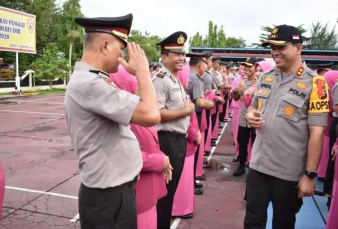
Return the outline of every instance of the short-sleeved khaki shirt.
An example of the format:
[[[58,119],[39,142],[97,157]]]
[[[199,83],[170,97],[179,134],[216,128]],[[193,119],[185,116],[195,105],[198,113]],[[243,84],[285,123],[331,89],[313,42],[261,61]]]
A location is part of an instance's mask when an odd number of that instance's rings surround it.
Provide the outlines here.
[[[251,126],[246,122],[245,118],[246,112],[247,114],[247,109],[244,102],[243,98],[241,98],[240,101],[241,105],[241,109],[239,119],[239,126],[245,127],[247,128],[251,128]],[[243,79],[237,84],[244,84],[246,90],[251,87],[253,87],[256,80],[251,81],[253,82],[248,82],[247,77]],[[241,95],[244,96],[246,95]]]
[[[258,171],[278,178],[290,181],[299,181],[303,175],[305,170],[307,158],[307,150],[309,138],[309,125],[314,126],[326,126],[329,109],[329,104],[328,87],[323,76],[318,76],[304,64],[293,74],[283,81],[281,73],[276,67],[262,75],[259,81],[255,95],[251,105],[262,112],[261,117],[265,121],[265,125],[259,129],[254,144],[250,164],[250,168],[254,169]]]
[[[161,69],[156,75],[153,79],[154,89],[155,87],[158,102],[158,106],[160,110],[164,108],[170,110],[182,110],[186,101],[187,101],[187,96],[183,87],[178,78],[173,75],[164,65]],[[158,131],[167,131],[177,133],[186,134],[189,124],[190,116],[186,116],[170,122],[162,123],[157,124]]]
[[[190,96],[190,100],[194,103],[196,112],[202,112],[202,108],[199,107],[196,103],[196,99],[200,98],[204,98],[204,86],[202,78],[196,74],[193,70],[190,70],[189,77],[189,81],[188,86],[185,90],[188,95]]]
[[[117,186],[132,180],[140,172],[142,165],[142,157],[138,141],[136,137],[129,127],[129,123],[140,98],[123,90],[119,90],[106,74],[102,73],[91,66],[83,62],[77,62],[66,91],[65,100],[65,115],[68,125],[69,132],[72,140],[75,151],[79,159],[81,181],[85,186],[93,188],[108,188]]]

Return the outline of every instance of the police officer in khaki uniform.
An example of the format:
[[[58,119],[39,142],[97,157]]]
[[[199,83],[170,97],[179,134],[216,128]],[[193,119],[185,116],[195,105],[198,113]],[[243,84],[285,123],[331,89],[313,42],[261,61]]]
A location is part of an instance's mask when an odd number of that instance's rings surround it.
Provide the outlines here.
[[[188,86],[185,90],[194,104],[197,117],[198,121],[199,128],[201,127],[202,113],[203,109],[209,110],[214,107],[214,102],[209,100],[205,99],[204,92],[204,87],[203,76],[208,66],[207,61],[208,55],[209,57],[209,52],[205,52],[195,53],[188,53],[186,57],[190,57],[189,65],[190,65],[189,81]],[[203,185],[194,181],[194,187],[195,185],[194,193],[198,195],[203,194],[203,190],[200,189]],[[194,173],[196,176],[196,171],[199,154],[199,145],[195,153],[194,168]]]
[[[245,116],[247,111],[247,107],[244,100],[249,100],[253,95],[245,95],[244,92],[248,89],[253,87],[256,82],[255,71],[255,65],[257,61],[257,57],[248,57],[245,62],[241,63],[243,64],[246,77],[238,83],[237,87],[233,90],[234,100],[236,101],[240,100],[241,104],[241,110],[239,118],[239,126],[237,139],[239,146],[239,152],[238,159],[240,164],[237,170],[232,174],[235,176],[239,176],[245,174],[245,163],[248,158],[248,144],[251,137],[251,144],[253,144],[255,140],[256,134],[256,130],[246,123]]]
[[[120,17],[98,18],[75,18],[76,22],[85,28],[84,46],[83,55],[81,61],[77,62],[66,91],[65,100],[65,115],[74,148],[79,160],[81,183],[79,194],[79,209],[81,228],[88,229],[109,229],[114,228],[137,229],[136,205],[134,184],[142,167],[142,159],[138,141],[129,126],[129,122],[144,126],[151,126],[156,124],[160,121],[155,92],[149,76],[148,62],[143,50],[134,43],[127,43],[127,39],[133,19],[132,14]],[[119,90],[109,78],[107,72],[116,72],[120,63],[138,78],[139,95],[133,95],[123,90]],[[129,63],[123,60],[123,49],[128,45]]]
[[[324,78],[316,74],[302,62],[301,55],[303,38],[298,29],[292,26],[280,25],[273,29],[269,39],[263,42],[262,46],[271,45],[271,54],[277,66],[262,75],[259,81],[256,93],[246,115],[248,124],[259,129],[253,148],[247,180],[247,196],[246,213],[244,225],[244,229],[262,229],[266,227],[267,209],[270,199],[273,205],[273,229],[293,229],[295,225],[295,215],[302,206],[302,197],[314,195],[316,173],[322,149],[323,137],[329,110],[328,88]]]
[[[167,184],[167,188],[168,192],[167,196],[160,199],[157,204],[158,222],[158,228],[169,229],[173,202],[174,197],[184,164],[186,149],[186,145],[185,140],[190,119],[190,115],[194,112],[195,108],[194,104],[189,101],[182,85],[177,77],[177,72],[183,69],[185,62],[185,48],[184,44],[187,38],[186,33],[180,31],[174,33],[156,45],[161,45],[161,53],[162,67],[159,73],[154,77],[153,82],[156,92],[161,118],[161,122],[157,125],[160,148],[169,158],[173,168],[172,175],[172,181]]]

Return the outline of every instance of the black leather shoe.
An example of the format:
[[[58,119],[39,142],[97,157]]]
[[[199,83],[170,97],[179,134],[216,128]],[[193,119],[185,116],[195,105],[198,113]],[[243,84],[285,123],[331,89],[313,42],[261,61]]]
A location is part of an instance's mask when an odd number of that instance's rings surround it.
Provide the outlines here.
[[[194,178],[197,180],[205,180],[205,177],[203,176],[198,176]]]
[[[176,216],[183,219],[188,219],[193,218],[193,214],[191,213],[189,214],[184,215],[180,216]]]
[[[218,139],[217,137],[216,139],[214,138],[210,139],[213,141],[217,141]]]
[[[219,125],[218,128],[221,129],[224,127],[221,125]]]
[[[208,164],[208,161],[203,161],[203,164]]]
[[[204,156],[210,156],[210,151],[205,151],[204,154]]]
[[[194,190],[194,194],[197,195],[202,195],[203,194],[203,190],[199,189],[200,188],[195,188]]]
[[[194,187],[197,188],[202,188],[203,186],[203,184],[199,183],[195,183]]]
[[[238,168],[233,174],[233,176],[240,176],[244,174],[245,174],[245,167],[238,167]]]
[[[233,156],[232,162],[238,162],[238,158],[235,156],[234,158]]]
[[[223,122],[229,122],[229,119],[224,119]]]
[[[217,144],[215,143],[211,143],[212,148],[213,147],[217,146]]]
[[[211,165],[209,164],[203,164],[203,168],[211,168]]]

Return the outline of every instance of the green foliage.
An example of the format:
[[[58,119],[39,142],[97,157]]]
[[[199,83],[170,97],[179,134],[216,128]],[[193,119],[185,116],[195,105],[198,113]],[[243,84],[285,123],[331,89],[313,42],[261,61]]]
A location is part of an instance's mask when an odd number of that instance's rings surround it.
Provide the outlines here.
[[[35,71],[35,77],[41,80],[48,80],[50,88],[51,90],[52,88],[52,83],[54,79],[60,78],[64,79],[65,75],[64,71],[68,70],[67,64],[67,60],[59,51],[56,45],[52,43],[50,43],[44,48],[42,53],[41,56],[34,61],[31,66]]]
[[[260,43],[253,43],[250,45],[256,48],[262,48],[261,43],[265,41],[266,40],[268,40],[271,33],[274,27],[275,29],[276,25],[273,25],[273,27],[265,26],[266,27],[261,27],[261,30],[264,32],[259,36],[260,40]],[[308,32],[307,31],[304,27],[303,29],[303,25],[300,25],[296,27],[300,32],[302,34],[304,42],[308,41],[309,39],[308,37],[304,36],[304,33]]]
[[[203,47],[224,48],[242,48],[246,47],[246,44],[244,39],[240,37],[241,38],[229,37],[227,38],[224,30],[224,26],[222,25],[218,31],[218,27],[215,23],[215,26],[212,21],[209,21],[208,27],[209,29],[208,35],[203,39],[202,35],[200,35],[198,31],[194,36],[193,36],[189,39],[190,47]]]
[[[335,32],[335,25],[334,27],[330,32],[328,28],[328,23],[325,24],[327,25],[323,25],[318,21],[316,24],[312,23],[312,27],[310,29],[311,34],[310,39],[309,39],[305,42],[304,43],[304,48],[308,49],[319,50],[329,50],[338,49],[338,36]]]
[[[145,52],[149,62],[158,62],[158,61],[160,57],[160,47],[155,45],[157,44],[156,43],[160,42],[162,39],[155,35],[151,35],[147,32],[146,31],[144,36],[141,32],[140,32],[136,30],[131,30],[130,36],[128,39],[129,42],[134,42],[140,45]],[[128,59],[127,52],[128,51],[125,52],[126,58],[127,59]]]
[[[14,77],[15,79],[16,74],[14,70],[2,68],[0,70],[0,79],[3,80],[10,79],[11,81]]]

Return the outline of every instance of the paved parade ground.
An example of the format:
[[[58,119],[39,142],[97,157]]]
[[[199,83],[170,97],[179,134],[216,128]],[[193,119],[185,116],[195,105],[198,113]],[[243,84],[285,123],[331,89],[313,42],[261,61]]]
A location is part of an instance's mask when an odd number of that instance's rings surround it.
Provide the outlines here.
[[[64,94],[59,94],[24,97],[0,98],[0,158],[4,171],[6,180],[5,197],[0,228],[31,229],[55,229],[80,228],[78,218],[77,195],[80,182],[77,157],[71,145],[71,141],[68,132],[63,108]],[[205,169],[204,194],[199,196],[195,196],[195,207],[194,218],[187,220],[173,219],[172,228],[183,229],[187,228],[194,229],[242,229],[245,210],[245,203],[243,199],[245,190],[245,176],[233,177],[232,174],[238,165],[232,162],[234,150],[231,131],[231,120],[228,124],[224,124],[219,142],[210,159],[212,169]],[[305,198],[303,207],[297,217],[297,228],[316,229],[324,229],[323,221],[311,198]],[[326,218],[325,198],[316,197]],[[271,209],[268,215],[271,221]],[[267,228],[271,228],[270,221]]]

